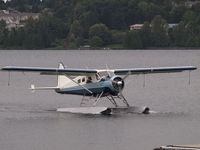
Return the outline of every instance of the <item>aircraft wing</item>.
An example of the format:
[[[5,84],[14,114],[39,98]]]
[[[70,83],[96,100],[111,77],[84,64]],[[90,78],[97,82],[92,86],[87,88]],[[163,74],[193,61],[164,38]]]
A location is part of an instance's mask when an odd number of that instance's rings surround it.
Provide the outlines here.
[[[9,71],[28,72],[38,72],[43,75],[65,75],[80,76],[84,76],[97,73],[111,71],[115,74],[118,75],[122,75],[133,74],[131,75],[138,74],[142,74],[159,73],[165,73],[180,72],[188,70],[194,70],[198,69],[194,66],[189,66],[171,67],[161,67],[143,68],[124,69],[106,70],[87,69],[68,69],[50,68],[32,67],[23,67],[11,66],[7,66],[0,69],[3,71]]]
[[[137,74],[143,74],[158,73],[165,73],[180,72],[188,70],[194,70],[198,69],[194,66],[182,66],[178,67],[159,67],[145,68],[141,68],[125,69],[118,69],[114,70],[114,74],[119,75],[134,74],[132,75]]]
[[[93,69],[65,69],[53,68],[49,68],[33,67],[23,67],[11,66],[7,66],[0,69],[3,71],[10,71],[27,72],[38,72],[43,75],[65,75],[80,76],[84,76],[88,74],[88,75],[91,74],[96,74],[97,72],[97,70]]]

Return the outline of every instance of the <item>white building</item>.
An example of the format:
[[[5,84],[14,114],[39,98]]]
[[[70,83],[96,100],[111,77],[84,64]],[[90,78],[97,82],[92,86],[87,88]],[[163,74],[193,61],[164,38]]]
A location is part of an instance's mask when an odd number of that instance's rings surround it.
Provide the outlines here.
[[[130,26],[130,30],[138,30],[142,29],[143,25],[144,24],[135,24]]]
[[[7,27],[10,31],[11,28],[16,28],[23,27],[23,23],[22,25],[21,21],[24,21],[31,17],[34,19],[38,19],[39,18],[39,14],[37,13],[22,13],[18,11],[14,10],[0,10],[0,20],[4,20],[6,22],[7,26]]]
[[[144,24],[134,24],[130,26],[130,30],[132,31],[133,30],[141,30]],[[178,24],[168,24],[168,28],[172,28]],[[151,26],[151,25],[150,24],[150,26]]]

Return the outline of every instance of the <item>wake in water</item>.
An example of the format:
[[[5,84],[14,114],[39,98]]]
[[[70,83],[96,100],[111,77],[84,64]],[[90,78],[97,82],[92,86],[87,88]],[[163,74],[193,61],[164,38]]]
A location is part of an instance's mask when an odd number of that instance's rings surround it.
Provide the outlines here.
[[[22,105],[1,104],[0,107],[0,113],[34,113],[49,113],[51,112],[59,114],[59,113],[63,113],[82,114],[95,114],[99,115],[104,114],[109,114],[113,115],[118,114],[144,114],[148,116],[149,114],[155,116],[161,116],[165,117],[176,116],[184,116],[188,113],[184,112],[164,112],[152,110],[148,107],[144,106],[145,107],[133,106],[129,108],[123,107],[114,108],[104,107],[98,107],[97,111],[96,109],[95,111],[95,107],[90,107],[93,109],[91,110],[87,109],[87,107],[67,108],[55,108],[41,107],[43,106],[38,107],[34,106],[35,107]]]

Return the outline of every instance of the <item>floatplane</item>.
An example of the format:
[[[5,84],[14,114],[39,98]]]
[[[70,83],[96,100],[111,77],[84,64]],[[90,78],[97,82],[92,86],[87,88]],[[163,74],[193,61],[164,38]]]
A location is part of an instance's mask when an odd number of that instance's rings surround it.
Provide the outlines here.
[[[130,75],[146,74],[159,73],[168,73],[197,70],[198,69],[194,66],[165,67],[138,68],[126,69],[105,69],[101,70],[95,69],[73,69],[65,68],[64,63],[59,63],[58,68],[29,67],[7,66],[4,67],[0,70],[11,72],[9,71],[28,72],[38,72],[42,75],[58,75],[58,82],[57,86],[53,87],[36,87],[32,84],[30,90],[55,90],[55,92],[62,94],[68,94],[79,95],[83,96],[82,101],[81,99],[80,107],[74,108],[57,108],[58,112],[83,113],[84,114],[110,114],[121,111],[141,113],[148,114],[150,110],[148,107],[142,107],[130,106],[128,102],[124,96],[122,92],[124,88],[125,84],[125,79]],[[113,107],[105,107],[97,106],[98,102],[104,97],[108,99],[113,105]],[[93,99],[91,106],[84,106],[85,102],[92,99]],[[123,106],[119,105],[119,99],[122,102],[120,102]]]

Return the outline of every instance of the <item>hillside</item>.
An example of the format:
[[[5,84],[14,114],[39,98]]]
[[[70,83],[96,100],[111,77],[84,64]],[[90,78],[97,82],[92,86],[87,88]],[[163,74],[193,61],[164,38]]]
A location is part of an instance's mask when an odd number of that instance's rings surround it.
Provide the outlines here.
[[[0,9],[3,10],[12,9],[27,13],[39,13],[39,19],[30,18],[27,20],[23,21],[24,26],[19,28],[7,29],[5,21],[1,20],[0,23],[0,46],[5,49],[17,48],[20,49],[44,49],[49,48],[72,49],[76,49],[88,44],[94,48],[117,48],[140,49],[152,47],[200,47],[200,3],[197,1],[175,0],[92,0],[42,0],[13,0],[6,3],[0,1]],[[129,27],[134,24],[143,24],[142,29],[129,31]],[[178,24],[171,29],[167,24]]]

